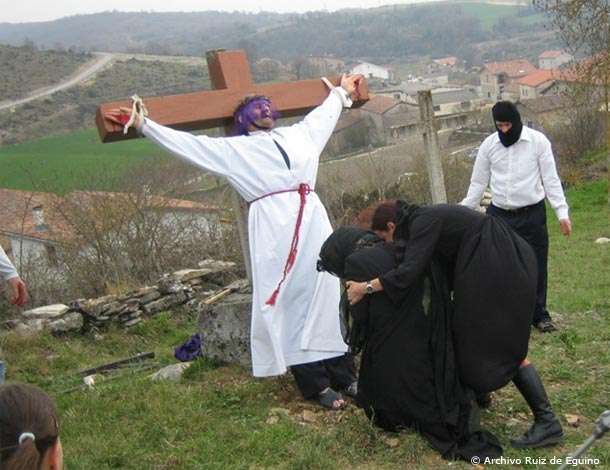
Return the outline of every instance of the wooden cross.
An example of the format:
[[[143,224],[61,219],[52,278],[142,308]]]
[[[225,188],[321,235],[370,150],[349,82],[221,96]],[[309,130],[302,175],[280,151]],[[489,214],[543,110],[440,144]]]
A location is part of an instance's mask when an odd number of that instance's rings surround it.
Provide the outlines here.
[[[235,51],[216,50],[207,52],[206,55],[211,83],[215,90],[160,97],[145,98],[144,102],[152,120],[158,123],[172,128],[189,131],[221,127],[230,132],[232,128],[234,110],[241,99],[250,94],[261,94],[270,98],[282,117],[290,117],[302,115],[318,105],[328,96],[329,90],[321,79],[304,80],[291,82],[281,82],[263,85],[254,85],[245,53],[239,50]],[[122,127],[103,118],[108,111],[121,107],[131,107],[132,101],[120,101],[99,104],[96,115],[96,123],[102,142],[113,142],[139,137],[134,129],[123,135]],[[235,196],[234,201],[241,244],[249,280],[251,281],[249,250],[247,240],[246,205],[234,191]],[[367,82],[363,78],[358,88],[359,97],[354,101],[353,107],[362,106],[369,98]],[[335,86],[339,86],[341,77],[327,77]]]
[[[292,117],[302,115],[321,103],[329,93],[328,88],[320,79],[316,79],[258,85],[254,85],[245,53],[241,50],[231,51],[216,50],[207,52],[206,55],[211,83],[215,90],[167,96],[146,98],[144,102],[153,121],[172,128],[189,131],[229,126],[233,123],[233,112],[239,101],[249,94],[261,94],[270,98],[282,117]],[[96,123],[101,139],[104,143],[136,138],[137,134],[133,129],[124,135],[122,127],[109,121],[104,118],[105,113],[112,109],[123,107],[131,108],[132,102],[126,100],[99,104],[96,115]],[[354,103],[353,107],[358,107],[364,104],[369,98],[367,83],[363,78],[358,88],[360,96]],[[335,86],[340,85],[340,77],[328,77]]]

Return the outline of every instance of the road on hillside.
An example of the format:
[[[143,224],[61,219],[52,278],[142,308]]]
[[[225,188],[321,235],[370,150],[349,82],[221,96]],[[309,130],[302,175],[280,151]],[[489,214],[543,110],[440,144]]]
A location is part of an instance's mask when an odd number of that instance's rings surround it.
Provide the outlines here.
[[[30,101],[35,100],[73,86],[86,80],[108,64],[114,56],[110,53],[96,52],[94,53],[97,57],[94,63],[89,62],[78,69],[76,73],[66,79],[57,85],[36,90],[32,92],[25,98],[12,101],[7,101],[0,103],[0,110],[20,105]]]

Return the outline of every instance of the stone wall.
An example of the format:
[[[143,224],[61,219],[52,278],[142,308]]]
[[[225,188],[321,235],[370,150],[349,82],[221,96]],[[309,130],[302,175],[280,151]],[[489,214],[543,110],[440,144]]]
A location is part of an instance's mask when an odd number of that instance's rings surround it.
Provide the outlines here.
[[[181,305],[192,303],[195,311],[200,301],[198,297],[212,295],[238,279],[236,264],[221,261],[209,260],[199,264],[199,268],[182,270],[163,276],[155,286],[146,286],[122,295],[109,295],[94,299],[80,299],[64,304],[49,305],[25,311],[17,318],[5,322],[8,327],[21,332],[31,332],[47,330],[55,333],[86,330],[93,327],[103,327],[113,323],[126,328],[135,325],[147,318]]]

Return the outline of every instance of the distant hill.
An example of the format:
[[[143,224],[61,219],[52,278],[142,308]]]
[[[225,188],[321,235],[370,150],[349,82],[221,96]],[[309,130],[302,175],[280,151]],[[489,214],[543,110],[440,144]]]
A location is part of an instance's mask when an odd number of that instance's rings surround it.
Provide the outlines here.
[[[10,108],[0,110],[0,146],[52,135],[64,134],[76,130],[94,128],[95,110],[100,102],[127,99],[134,94],[144,97],[185,93],[209,89],[210,85],[207,68],[203,60],[198,61],[188,58],[177,58],[167,57],[164,61],[152,56],[135,57],[121,56],[115,58],[111,65],[96,73],[95,77],[79,84],[45,97]],[[37,56],[31,56],[26,47],[13,48],[17,53],[13,61],[17,63],[23,63],[18,51],[23,51],[23,57],[38,59],[30,61],[27,73],[17,73],[23,66],[12,68],[0,66],[0,83],[13,83],[18,80],[22,80],[21,90],[32,91],[38,82],[29,80],[43,67],[50,54],[42,50]],[[55,70],[55,74],[48,75],[49,85],[64,80],[74,68],[67,71]],[[20,99],[22,92],[11,96],[4,96],[4,99]],[[81,55],[75,54],[75,61]]]
[[[229,49],[238,48],[247,50],[250,58],[269,57],[284,60],[307,55],[333,54],[346,60],[362,58],[379,61],[410,56],[436,56],[459,55],[474,65],[478,59],[473,45],[493,39],[526,35],[532,41],[540,34],[549,35],[543,26],[546,17],[529,7],[466,2],[437,2],[427,4],[399,5],[368,9],[348,9],[335,12],[315,12],[299,14],[205,12],[195,13],[129,13],[115,12],[74,16],[50,22],[18,24],[0,23],[0,43],[19,46],[29,42],[46,49],[63,49],[75,51],[97,51],[199,56],[207,50],[220,48]],[[521,54],[527,56],[527,46]]]
[[[21,98],[32,90],[52,85],[74,72],[83,64],[93,57],[88,53],[74,53],[65,51],[49,50],[40,50],[32,45],[28,46],[17,47],[0,44],[0,103],[5,100]]]
[[[489,60],[506,60],[524,57],[536,64],[539,53],[558,46],[553,34],[544,28],[545,17],[528,7],[468,2],[438,2],[433,4],[401,5],[367,9],[297,14],[204,12],[200,13],[123,13],[117,12],[74,16],[51,22],[16,24],[0,23],[0,102],[15,100],[39,88],[49,87],[65,79],[92,56],[91,51],[125,52],[88,81],[49,96],[9,109],[0,110],[0,146],[92,127],[95,110],[99,103],[127,98],[134,94],[146,97],[184,93],[211,88],[203,58],[205,51],[215,49],[244,49],[248,55],[255,82],[295,79],[296,64],[305,56],[331,54],[345,61],[364,60],[405,70],[415,66],[424,71],[429,59],[456,55],[472,67]],[[263,57],[278,58],[278,69],[271,74],[256,65],[256,60]]]

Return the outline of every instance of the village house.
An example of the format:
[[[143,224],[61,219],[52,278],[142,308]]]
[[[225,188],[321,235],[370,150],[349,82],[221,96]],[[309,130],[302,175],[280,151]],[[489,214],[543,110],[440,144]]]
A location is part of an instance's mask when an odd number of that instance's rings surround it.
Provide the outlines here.
[[[411,77],[408,81],[410,82],[421,83],[426,85],[435,86],[443,86],[449,84],[449,75],[448,71],[444,71],[440,70],[442,71],[438,71],[425,74],[415,75]]]
[[[419,119],[419,101],[418,92],[424,90],[431,90],[434,113],[435,117],[439,117],[454,114],[465,113],[480,109],[482,101],[472,90],[458,87],[436,87],[419,83],[406,82],[399,86],[375,90],[375,94],[382,95],[396,99],[410,105],[409,117]]]
[[[354,74],[361,74],[368,79],[378,78],[392,82],[396,80],[396,75],[394,67],[385,67],[362,61],[358,61],[357,63],[347,66],[347,73]]]
[[[546,132],[550,131],[555,125],[564,121],[567,113],[569,113],[573,103],[569,98],[563,95],[548,95],[530,99],[521,100],[516,105],[521,115],[523,123],[529,127]]]
[[[436,117],[446,116],[450,115],[470,112],[480,109],[482,101],[483,100],[470,90],[458,88],[437,88],[432,90],[432,99],[435,118]]]
[[[399,85],[388,87],[377,87],[371,91],[378,95],[388,96],[409,104],[417,106],[418,104],[418,92],[421,90],[427,90],[435,87],[418,82],[404,82]]]
[[[464,61],[454,56],[449,57],[441,58],[433,60],[432,62],[428,64],[428,72],[431,73],[451,71],[452,72],[464,72]]]
[[[84,226],[94,220],[98,224],[97,229],[110,232],[119,219],[127,228],[134,222],[128,219],[136,214],[145,218],[155,218],[155,227],[172,226],[184,227],[177,236],[187,236],[193,232],[210,234],[220,229],[221,210],[217,207],[191,201],[168,198],[154,195],[144,195],[128,193],[113,193],[90,191],[75,191],[62,197],[51,193],[6,189],[0,189],[0,242],[17,267],[32,262],[43,263],[48,267],[57,267],[58,262],[57,253],[64,246],[79,246],[84,250],[88,249],[86,237],[82,236]]]
[[[518,80],[532,73],[538,69],[524,59],[510,61],[487,63],[480,70],[479,75],[481,86],[481,96],[483,100],[494,102],[500,100],[509,100],[513,101],[519,98],[520,90]]]
[[[564,51],[554,50],[545,51],[538,56],[538,68],[543,69],[549,70],[562,68],[562,66],[571,64],[574,60],[574,57],[570,54]]]
[[[559,71],[552,69],[540,69],[518,80],[520,91],[519,95],[521,100],[530,99],[534,99],[546,95],[557,95],[562,89],[560,84],[561,80],[561,74]]]
[[[403,123],[419,119],[419,108],[415,105],[405,103],[400,100],[393,97],[375,94],[371,94],[370,99],[361,107],[353,111],[356,114],[370,120],[374,126],[376,133],[379,138],[379,144],[387,144],[390,138],[390,128]]]

